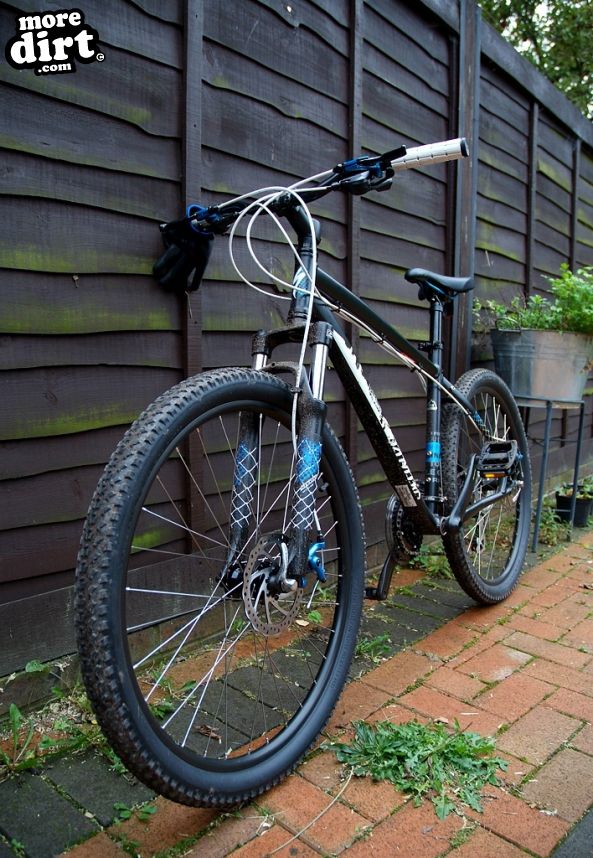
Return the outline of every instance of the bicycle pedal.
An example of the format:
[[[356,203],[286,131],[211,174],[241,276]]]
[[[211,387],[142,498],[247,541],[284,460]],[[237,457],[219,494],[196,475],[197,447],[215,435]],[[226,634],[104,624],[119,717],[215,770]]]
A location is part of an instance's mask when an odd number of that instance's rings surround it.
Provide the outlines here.
[[[510,440],[508,441],[498,441],[488,442],[483,446],[478,459],[477,466],[477,470],[479,474],[487,479],[501,478],[509,475],[516,461],[518,454],[518,445],[516,440]]]

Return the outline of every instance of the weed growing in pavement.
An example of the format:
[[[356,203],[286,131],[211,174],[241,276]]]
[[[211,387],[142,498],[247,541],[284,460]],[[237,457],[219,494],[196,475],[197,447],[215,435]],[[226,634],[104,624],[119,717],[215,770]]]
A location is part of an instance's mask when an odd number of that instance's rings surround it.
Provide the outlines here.
[[[570,523],[562,521],[558,518],[553,507],[544,503],[541,512],[540,525],[538,537],[538,542],[551,547],[558,545],[561,542],[565,542],[569,539],[570,533]]]
[[[150,804],[144,804],[135,810],[122,802],[115,802],[113,806],[117,814],[118,821],[124,821],[130,819],[135,813],[138,819],[142,822],[148,822],[153,815],[157,812],[157,806]]]
[[[477,827],[475,823],[466,824],[453,835],[449,840],[450,845],[453,849],[458,848],[465,844],[470,838]],[[467,820],[464,821],[467,823]]]
[[[391,654],[391,638],[385,633],[371,638],[367,636],[361,637],[356,645],[355,656],[369,659],[375,664],[379,664],[383,659]]]
[[[415,721],[397,725],[384,721],[371,724],[359,720],[355,725],[355,736],[351,743],[332,743],[326,746],[336,753],[338,760],[350,766],[355,776],[370,776],[374,780],[387,780],[400,790],[414,797],[414,803],[419,805],[425,797],[431,799],[438,817],[442,819],[462,805],[482,812],[480,791],[487,784],[497,785],[499,781],[495,771],[499,769],[505,771],[508,763],[494,754],[494,740],[472,732],[462,731],[456,722],[451,732],[441,723],[421,724]]]
[[[29,759],[31,752],[30,748],[34,732],[34,725],[30,722],[26,722],[16,704],[12,703],[9,708],[9,720],[10,734],[6,750],[0,747],[0,764],[11,770],[15,770],[19,765],[25,762]]]
[[[409,565],[412,568],[417,568],[424,571],[427,577],[442,579],[453,579],[453,574],[450,568],[449,563],[445,555],[443,546],[438,542],[423,544],[415,556],[411,558]]]
[[[108,745],[99,728],[86,695],[78,686],[67,696],[59,689],[54,689],[54,700],[41,709],[25,716],[13,702],[10,706],[7,720],[0,727],[0,782],[15,773],[38,766],[63,753],[93,748],[107,757],[115,770],[122,774],[127,771],[117,756]]]

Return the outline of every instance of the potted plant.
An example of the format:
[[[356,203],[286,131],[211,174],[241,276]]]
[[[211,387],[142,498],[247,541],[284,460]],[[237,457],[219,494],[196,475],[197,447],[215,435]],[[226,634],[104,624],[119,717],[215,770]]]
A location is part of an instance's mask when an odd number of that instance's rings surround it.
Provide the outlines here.
[[[585,527],[592,510],[593,504],[593,477],[588,477],[583,482],[578,484],[577,489],[575,507],[574,520],[573,524],[577,527]],[[556,500],[556,514],[561,521],[570,521],[571,511],[573,496],[573,485],[569,483],[565,483],[555,492]]]
[[[593,357],[593,267],[583,267],[574,272],[564,263],[557,278],[549,278],[553,300],[534,294],[526,300],[516,297],[508,305],[489,300],[483,305],[477,302],[473,307],[483,322],[489,323],[496,370],[507,383],[515,395],[539,399],[576,402],[581,400]]]

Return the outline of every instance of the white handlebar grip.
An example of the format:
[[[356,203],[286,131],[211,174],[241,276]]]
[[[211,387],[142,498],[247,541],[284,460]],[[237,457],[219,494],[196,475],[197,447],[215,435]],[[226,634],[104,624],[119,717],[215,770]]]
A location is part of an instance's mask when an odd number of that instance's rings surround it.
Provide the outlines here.
[[[466,138],[458,138],[452,140],[444,141],[417,147],[408,148],[405,155],[391,162],[391,166],[395,170],[409,169],[461,158],[469,156],[469,150]]]

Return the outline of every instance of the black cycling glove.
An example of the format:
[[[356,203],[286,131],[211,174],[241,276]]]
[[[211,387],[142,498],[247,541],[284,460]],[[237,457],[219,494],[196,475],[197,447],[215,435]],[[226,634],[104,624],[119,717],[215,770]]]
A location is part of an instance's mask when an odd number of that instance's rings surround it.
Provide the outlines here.
[[[199,231],[193,228],[189,219],[185,218],[181,220],[162,224],[160,228],[166,249],[153,266],[153,272],[161,286],[170,291],[180,294],[198,289],[206,269],[212,246],[213,234]]]

